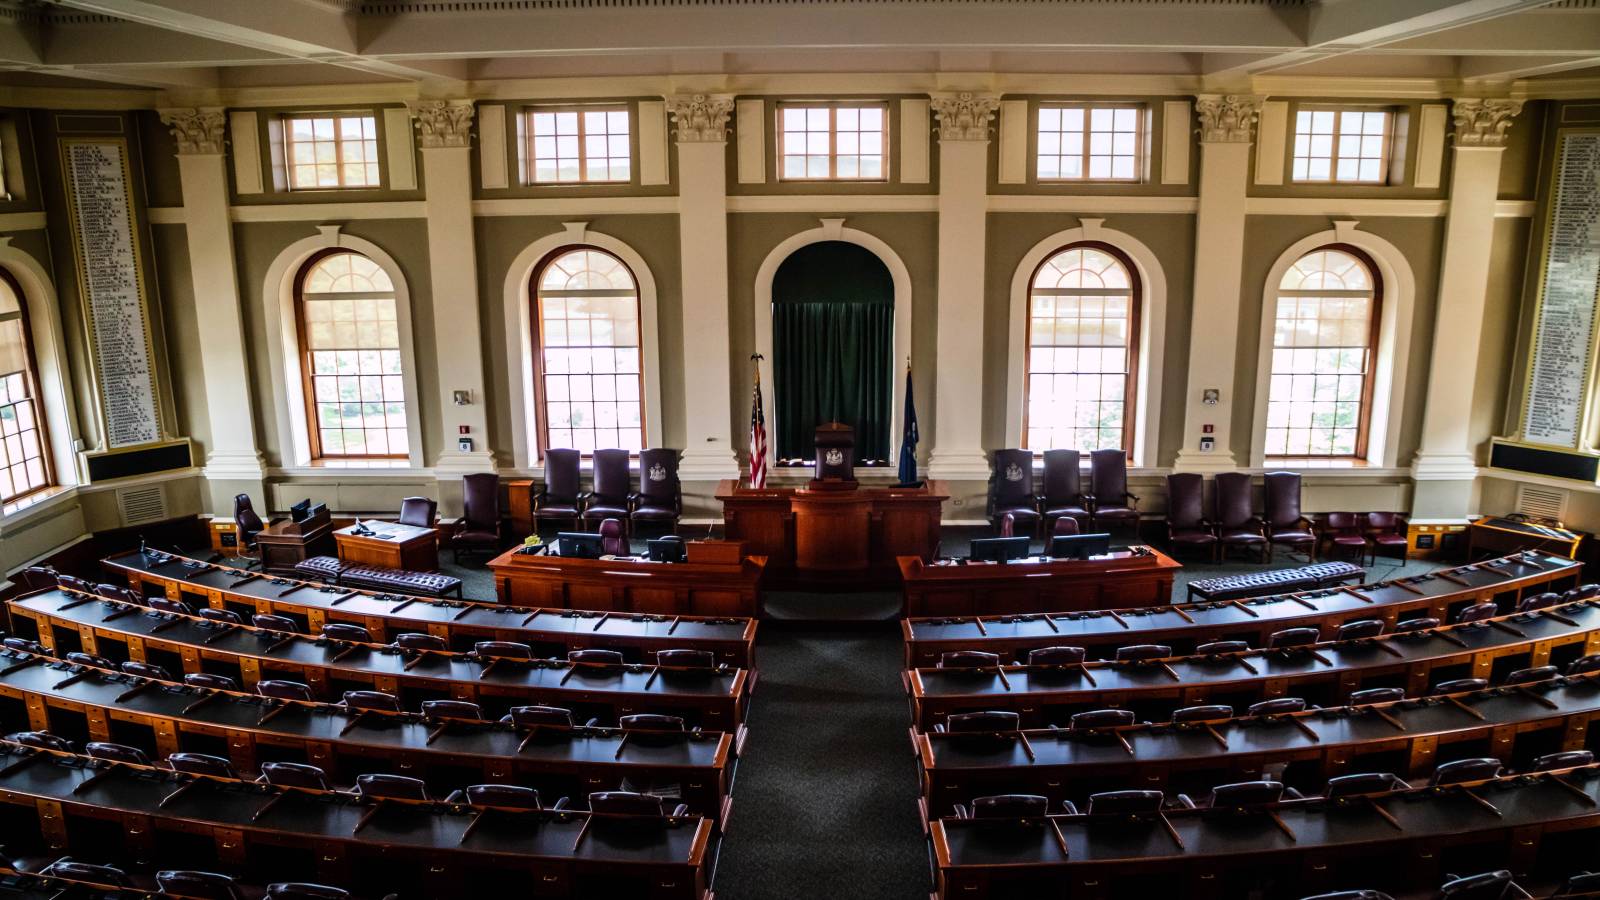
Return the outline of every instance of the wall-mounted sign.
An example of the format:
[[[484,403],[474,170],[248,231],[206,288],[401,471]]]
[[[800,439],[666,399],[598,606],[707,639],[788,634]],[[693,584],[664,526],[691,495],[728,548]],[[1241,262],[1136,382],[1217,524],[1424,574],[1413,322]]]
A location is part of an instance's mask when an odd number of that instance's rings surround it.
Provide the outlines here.
[[[107,449],[119,449],[155,443],[163,438],[143,275],[136,232],[126,142],[120,138],[63,139],[62,164],[76,262],[89,324],[92,359]]]

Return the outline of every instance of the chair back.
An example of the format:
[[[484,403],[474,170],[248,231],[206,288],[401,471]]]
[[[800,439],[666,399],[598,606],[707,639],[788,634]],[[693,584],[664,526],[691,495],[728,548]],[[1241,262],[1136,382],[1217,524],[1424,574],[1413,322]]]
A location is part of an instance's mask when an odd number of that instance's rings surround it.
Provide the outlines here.
[[[406,632],[395,635],[393,646],[404,649],[435,651],[448,651],[449,646],[445,639],[436,635],[416,632]]]
[[[597,813],[644,816],[661,816],[665,814],[661,798],[653,795],[624,791],[605,791],[591,793],[589,797],[590,811]]]
[[[86,752],[91,758],[113,762],[141,765],[149,765],[150,761],[144,752],[137,748],[117,743],[105,742],[88,742],[85,747]]]
[[[209,872],[185,870],[164,870],[156,872],[156,881],[161,893],[199,900],[238,900],[241,896],[231,876]]]
[[[1203,507],[1203,476],[1197,473],[1173,473],[1168,475],[1168,501],[1167,520],[1170,527],[1176,530],[1195,529],[1202,527],[1205,518]]]
[[[567,658],[570,663],[596,663],[608,665],[622,665],[625,661],[622,653],[618,651],[598,648],[586,648],[568,651]]]
[[[1301,477],[1299,473],[1289,472],[1269,472],[1264,475],[1264,503],[1265,517],[1269,526],[1285,526],[1292,525],[1302,517],[1301,504]]]
[[[528,705],[511,708],[507,717],[513,725],[519,728],[531,728],[536,726],[566,728],[572,728],[574,723],[571,711],[567,709],[547,706]]]
[[[569,448],[553,448],[545,451],[544,481],[544,494],[553,501],[570,505],[575,505],[582,490],[581,485],[580,465],[581,455],[580,450]]]
[[[1263,716],[1282,715],[1296,713],[1306,710],[1308,704],[1303,698],[1293,697],[1280,697],[1257,702],[1247,707],[1246,715],[1253,716]]]
[[[374,710],[393,712],[400,712],[401,708],[395,695],[385,692],[370,690],[353,690],[344,692],[342,702],[349,709]]]
[[[623,534],[622,522],[615,518],[607,518],[602,521],[599,527],[599,534],[602,540],[602,553],[606,555],[622,556],[627,555],[629,548]]]
[[[437,509],[437,501],[426,497],[414,496],[403,498],[400,508],[398,523],[406,525],[429,528],[434,527]]]
[[[1020,714],[1014,711],[992,710],[961,713],[952,713],[946,717],[946,731],[950,733],[981,733],[1017,731],[1020,727]]]
[[[1072,714],[1069,721],[1069,729],[1075,731],[1133,725],[1137,717],[1132,710],[1122,709],[1101,709]]]
[[[619,717],[618,726],[622,729],[628,731],[677,732],[686,732],[686,723],[682,717],[655,713],[638,713]]]
[[[1081,528],[1077,519],[1069,516],[1061,516],[1055,520],[1052,531],[1055,536],[1069,536],[1081,534]]]
[[[421,711],[424,718],[431,720],[483,721],[484,717],[480,706],[474,702],[458,700],[442,699],[424,701],[421,705]]]
[[[681,496],[681,488],[679,478],[679,450],[670,448],[651,448],[640,451],[640,482],[639,495],[641,505],[666,508],[675,508]]]
[[[1048,798],[1042,795],[1022,794],[1007,794],[975,798],[972,804],[973,818],[1022,818],[1041,817],[1047,815],[1049,804]]]
[[[998,654],[990,652],[973,650],[956,650],[942,653],[938,663],[939,668],[991,668],[1000,666],[1000,659]]]
[[[1154,813],[1160,811],[1165,798],[1163,792],[1155,790],[1120,790],[1090,794],[1086,812],[1090,814],[1121,814]]]
[[[537,810],[542,808],[539,792],[533,788],[519,785],[499,784],[479,784],[468,786],[465,790],[467,802],[477,806],[492,806],[518,809]]]
[[[1326,518],[1327,528],[1339,536],[1358,534],[1360,530],[1359,518],[1352,512],[1328,512]]]
[[[1218,524],[1224,527],[1238,527],[1246,525],[1254,518],[1251,480],[1248,474],[1240,472],[1223,472],[1216,475],[1214,479],[1216,512]]]
[[[463,477],[463,517],[466,528],[470,530],[493,530],[498,527],[500,518],[499,487],[499,476],[493,473],[472,473]]]
[[[1378,687],[1352,692],[1347,699],[1350,705],[1372,704],[1397,701],[1405,699],[1405,689],[1400,687]]]
[[[1126,645],[1118,648],[1114,658],[1118,661],[1139,661],[1166,658],[1173,655],[1172,647],[1168,645],[1148,644],[1138,644],[1136,645]]]
[[[63,738],[45,731],[26,731],[7,734],[5,739],[9,741],[38,749],[44,749],[67,753],[73,752],[70,742]]]
[[[168,755],[166,761],[175,772],[232,779],[238,777],[229,759],[213,755],[189,752],[176,752]]]
[[[1515,885],[1512,873],[1508,870],[1498,870],[1454,879],[1441,886],[1438,896],[1441,900],[1502,900],[1509,897],[1524,897],[1531,896],[1519,889],[1513,893]]]
[[[171,681],[175,679],[161,666],[145,662],[129,660],[122,663],[120,667],[124,673],[159,681]]]
[[[1382,634],[1386,625],[1382,619],[1365,619],[1361,620],[1350,621],[1340,625],[1336,631],[1334,639],[1339,641],[1372,638],[1376,637]]]
[[[530,646],[521,642],[505,641],[482,641],[474,643],[474,655],[484,659],[503,659],[529,661],[533,659],[533,654]]]
[[[42,869],[39,874],[43,877],[57,877],[96,884],[120,887],[129,886],[126,873],[121,869],[112,866],[89,864],[63,857]]]
[[[1077,505],[1081,497],[1080,452],[1075,449],[1055,449],[1044,451],[1043,458],[1042,492],[1047,506],[1056,507]]]
[[[299,627],[295,620],[281,615],[262,613],[257,613],[252,616],[252,625],[258,628],[289,633],[299,633]]]
[[[595,450],[593,454],[593,502],[610,507],[625,507],[631,490],[629,467],[629,453],[626,449],[608,448]]]
[[[321,635],[325,639],[349,642],[371,643],[373,639],[368,629],[363,626],[351,623],[333,622],[327,622],[322,626]]]
[[[361,774],[357,778],[357,792],[364,797],[404,799],[426,801],[431,799],[422,780],[416,778],[385,773]]]
[[[1397,531],[1400,521],[1400,517],[1397,513],[1385,511],[1367,512],[1366,517],[1366,527],[1374,532],[1387,533]]]
[[[1112,506],[1123,506],[1128,493],[1126,474],[1127,457],[1123,450],[1116,448],[1096,449],[1091,452],[1091,469],[1093,480],[1092,492],[1096,499],[1097,504]]]
[[[298,787],[316,790],[331,790],[332,786],[329,781],[324,770],[313,765],[289,762],[263,762],[260,767],[262,778],[266,783],[276,786]]]
[[[281,882],[268,885],[266,895],[267,900],[349,900],[351,894],[343,889],[319,884],[302,882]]]
[[[991,479],[992,500],[996,509],[1015,507],[1034,508],[1035,496],[1031,451],[1020,449],[1005,449],[993,451],[993,473]]]
[[[1529,771],[1549,771],[1590,765],[1594,763],[1595,756],[1592,750],[1569,750],[1547,754],[1535,758],[1529,767]]]
[[[1324,796],[1328,799],[1354,795],[1382,793],[1397,790],[1406,786],[1404,781],[1390,773],[1358,773],[1334,777],[1328,780]]]
[[[242,543],[247,544],[251,543],[250,538],[263,529],[264,524],[259,516],[253,509],[252,501],[248,493],[239,493],[234,500],[234,522],[241,535]]]
[[[230,691],[238,691],[238,686],[234,679],[227,676],[209,673],[188,673],[183,676],[183,682],[189,686]]]
[[[1499,759],[1490,757],[1461,759],[1438,765],[1429,780],[1429,786],[1442,786],[1464,782],[1485,780],[1499,776],[1502,770],[1502,764]]]
[[[1280,801],[1284,792],[1284,786],[1281,782],[1263,780],[1220,785],[1213,788],[1210,806],[1217,808],[1226,808],[1261,805]]]
[[[716,667],[715,655],[712,651],[686,648],[660,649],[655,656],[656,663],[660,666],[705,669],[711,669]]]
[[[1034,649],[1027,653],[1027,664],[1031,666],[1056,666],[1079,665],[1086,660],[1086,650],[1082,647],[1059,645]]]
[[[1233,709],[1231,705],[1223,704],[1210,704],[1181,708],[1174,711],[1171,718],[1172,723],[1180,724],[1233,718]]]
[[[256,693],[262,696],[278,699],[306,701],[314,700],[310,687],[303,683],[293,681],[277,679],[260,680],[256,685]]]

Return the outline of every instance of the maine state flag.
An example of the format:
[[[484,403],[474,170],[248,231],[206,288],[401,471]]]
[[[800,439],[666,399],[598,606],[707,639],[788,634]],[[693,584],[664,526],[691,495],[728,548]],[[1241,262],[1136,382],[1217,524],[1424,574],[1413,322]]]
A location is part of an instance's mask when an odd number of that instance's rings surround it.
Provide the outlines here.
[[[904,413],[904,425],[898,465],[898,476],[902,486],[912,486],[920,484],[917,472],[916,449],[919,438],[919,433],[914,402],[914,393],[911,368],[909,362],[906,371]]]

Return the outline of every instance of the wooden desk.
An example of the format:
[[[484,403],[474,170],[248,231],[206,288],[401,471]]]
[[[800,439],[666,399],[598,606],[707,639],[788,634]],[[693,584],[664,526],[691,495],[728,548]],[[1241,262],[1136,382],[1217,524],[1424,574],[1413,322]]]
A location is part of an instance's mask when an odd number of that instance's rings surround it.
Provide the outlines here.
[[[706,863],[713,830],[709,819],[593,815],[586,812],[489,812],[469,804],[386,799],[376,804],[348,792],[276,787],[248,781],[185,775],[164,768],[123,763],[107,768],[94,767],[87,757],[35,750],[0,741],[0,802],[11,808],[7,821],[15,823],[17,812],[37,817],[38,831],[51,846],[78,856],[123,854],[167,868],[192,867],[188,840],[214,840],[216,860],[231,869],[261,868],[265,850],[274,876],[360,886],[365,892],[404,889],[408,897],[455,897],[480,878],[543,887],[549,896],[584,898],[626,896],[673,900],[707,900]],[[110,841],[110,847],[82,846],[86,834]]]
[[[951,814],[952,805],[981,796],[1028,792],[1049,797],[1053,809],[1068,800],[1081,806],[1092,793],[1120,789],[1154,789],[1205,794],[1225,771],[1230,782],[1266,778],[1268,766],[1295,762],[1307,779],[1294,784],[1308,795],[1322,791],[1327,778],[1368,771],[1387,771],[1404,778],[1425,777],[1442,761],[1488,754],[1516,766],[1542,753],[1583,749],[1592,723],[1600,722],[1600,674],[1592,673],[1528,685],[1515,692],[1494,688],[1449,695],[1451,699],[1422,703],[1411,700],[1296,713],[1267,719],[1240,717],[1181,727],[1163,721],[1076,734],[1056,729],[982,735],[929,732],[914,735],[921,769],[926,814],[932,819]]]
[[[1579,532],[1532,522],[1522,522],[1500,517],[1485,516],[1474,521],[1468,527],[1468,562],[1477,559],[1480,553],[1506,553],[1531,550],[1575,558],[1582,536]]]
[[[1502,610],[1514,610],[1521,598],[1537,593],[1576,587],[1583,564],[1560,556],[1531,553],[1372,584],[1243,600],[1236,603],[1194,603],[1152,608],[1129,608],[1078,613],[918,618],[902,619],[907,668],[935,666],[943,652],[966,649],[1000,653],[1003,659],[1022,662],[1031,649],[1061,645],[1085,647],[1091,658],[1109,658],[1119,646],[1141,643],[1167,644],[1183,655],[1202,643],[1220,640],[1245,640],[1253,647],[1264,646],[1270,633],[1292,627],[1320,627],[1323,639],[1332,640],[1339,624],[1360,619],[1381,619],[1389,631],[1400,617],[1432,616],[1447,622],[1460,608],[1488,600],[1500,600]]]
[[[438,532],[433,528],[367,520],[361,523],[374,533],[369,535],[354,534],[355,524],[334,531],[338,558],[349,563],[380,566],[411,571],[438,572]]]
[[[1137,556],[1128,551],[1116,551],[1104,558],[1077,560],[1032,558],[1006,563],[972,563],[950,560],[931,565],[916,557],[901,557],[898,561],[904,596],[905,616],[937,616],[1020,613],[1067,612],[1171,604],[1175,574],[1181,564],[1152,547],[1148,555]]]
[[[292,572],[297,564],[315,556],[333,555],[336,548],[332,535],[333,527],[330,517],[324,514],[311,520],[297,523],[286,519],[273,522],[257,535],[262,570],[273,572]]]
[[[374,689],[397,695],[405,709],[416,709],[422,700],[448,697],[480,703],[487,714],[496,716],[519,704],[552,705],[613,721],[627,714],[653,712],[674,714],[708,730],[738,731],[747,695],[745,669],[689,669],[554,662],[540,666],[483,660],[450,652],[399,650],[386,645],[357,643],[215,623],[184,615],[152,613],[148,608],[56,589],[8,600],[13,627],[29,622],[43,645],[55,652],[66,653],[74,643],[97,655],[155,663],[173,674],[206,671],[227,675],[248,689],[264,678],[285,678],[308,684],[317,698],[336,701],[348,689]]]
[[[582,797],[591,791],[615,789],[626,780],[636,784],[675,784],[693,813],[720,820],[730,799],[733,738],[725,732],[674,735],[658,733],[631,735],[616,729],[545,729],[533,740],[506,722],[430,721],[416,714],[353,710],[333,703],[281,702],[266,706],[252,694],[171,683],[129,694],[130,683],[120,676],[18,651],[0,651],[0,695],[25,705],[28,728],[67,735],[87,723],[88,740],[133,743],[156,760],[178,751],[218,752],[218,744],[239,772],[255,772],[262,761],[300,757],[324,770],[335,784],[354,784],[358,774],[387,770],[423,779],[438,798],[472,784],[498,782],[536,787],[543,795]]]
[[[1336,803],[1315,799],[1288,801],[1252,811],[1173,810],[1166,825],[1157,817],[1057,815],[1027,823],[1001,819],[941,819],[930,825],[939,900],[996,900],[1018,896],[1069,897],[1079,900],[1136,897],[1235,898],[1244,896],[1301,897],[1357,883],[1412,897],[1419,889],[1435,890],[1445,880],[1444,866],[1465,861],[1473,872],[1505,867],[1562,877],[1585,869],[1590,861],[1580,851],[1569,855],[1541,853],[1541,838],[1558,837],[1562,847],[1593,847],[1593,829],[1600,827],[1600,763],[1552,774],[1517,775],[1438,790],[1422,787]]]
[[[767,561],[763,556],[746,556],[738,564],[660,563],[636,558],[594,559],[565,558],[544,553],[527,555],[511,549],[488,563],[488,568],[494,573],[497,597],[504,604],[667,615],[728,616],[753,617],[760,613],[760,588]]]
[[[949,498],[942,482],[930,481],[918,488],[859,488],[855,490],[820,490],[779,488],[755,490],[740,487],[738,480],[723,480],[715,497],[722,502],[726,536],[746,542],[750,552],[768,557],[770,577],[779,583],[818,586],[842,584],[858,590],[864,584],[891,584],[897,579],[896,557],[909,556],[931,559],[938,554],[942,503]]]
[[[452,648],[465,653],[478,641],[499,640],[528,644],[537,655],[561,657],[571,650],[594,648],[618,650],[631,662],[649,662],[660,649],[702,649],[714,652],[719,663],[753,670],[757,621],[749,618],[715,618],[630,614],[581,613],[563,608],[529,608],[496,603],[433,599],[345,589],[293,578],[265,578],[256,573],[167,554],[142,554],[136,551],[105,559],[101,566],[126,578],[136,591],[236,612],[248,621],[254,613],[281,614],[302,623],[308,633],[319,633],[325,622],[347,622],[365,627],[377,641],[386,642],[403,632],[425,632],[445,639]]]
[[[1351,693],[1378,680],[1404,686],[1409,696],[1424,696],[1431,684],[1448,677],[1481,677],[1497,680],[1511,670],[1548,664],[1554,652],[1559,663],[1600,649],[1600,602],[1581,600],[1537,612],[1366,640],[1333,642],[1286,650],[1253,650],[1239,654],[1175,657],[1163,661],[1142,663],[1096,662],[1072,669],[1016,667],[980,669],[918,668],[907,673],[916,727],[929,731],[953,712],[996,709],[1019,711],[1025,726],[1065,725],[1071,712],[1108,707],[1129,707],[1148,719],[1165,718],[1177,707],[1226,702],[1238,707],[1260,700],[1289,695],[1323,706],[1341,705]]]

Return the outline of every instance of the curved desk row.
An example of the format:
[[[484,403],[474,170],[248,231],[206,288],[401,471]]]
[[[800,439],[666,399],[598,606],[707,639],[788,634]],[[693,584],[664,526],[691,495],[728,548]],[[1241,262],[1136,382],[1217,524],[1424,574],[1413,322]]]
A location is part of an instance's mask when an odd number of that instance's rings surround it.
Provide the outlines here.
[[[1236,898],[1269,886],[1266,896],[1301,897],[1338,887],[1438,885],[1444,865],[1465,859],[1475,872],[1506,865],[1520,871],[1542,865],[1569,873],[1593,866],[1592,854],[1562,851],[1593,846],[1600,820],[1600,763],[1575,769],[1467,783],[1440,789],[1421,788],[1328,801],[1320,799],[1288,801],[1256,808],[1179,810],[1163,815],[1053,815],[1043,819],[940,819],[930,825],[940,896],[946,900],[1027,896],[1089,898],[1167,896]]]
[[[977,613],[1021,613],[1082,611],[1127,606],[1147,606],[1170,602],[1176,573],[1183,566],[1159,550],[1143,546],[1112,552],[1102,557],[1080,560],[1033,557],[1004,563],[974,563],[964,560],[944,559],[929,563],[920,556],[901,556],[897,559],[904,600],[905,616],[970,615]]]
[[[1094,656],[1109,655],[1119,645],[1160,642],[1185,650],[1211,641],[1241,639],[1260,647],[1270,633],[1292,627],[1319,626],[1329,638],[1338,624],[1361,619],[1382,619],[1391,627],[1399,617],[1434,616],[1444,619],[1456,608],[1499,597],[1519,598],[1528,594],[1575,586],[1582,564],[1567,558],[1536,553],[1527,553],[1423,575],[1366,585],[1253,599],[1075,613],[945,618],[911,618],[902,621],[907,669],[935,665],[943,652],[965,649],[982,650],[1020,659],[1028,650],[1053,645],[1083,646]]]
[[[397,695],[409,709],[422,699],[449,698],[478,702],[496,714],[512,706],[532,704],[566,707],[582,715],[597,710],[613,721],[624,715],[647,712],[678,714],[707,730],[738,731],[745,699],[745,669],[691,669],[654,666],[480,659],[468,654],[397,649],[386,645],[340,641],[219,623],[55,588],[7,601],[13,624],[31,622],[44,646],[59,655],[78,649],[117,660],[129,659],[157,664],[174,674],[206,671],[225,675],[250,688],[262,679],[283,678],[303,682],[320,698],[335,699],[348,689],[373,689]]]
[[[633,659],[648,660],[658,649],[685,648],[712,650],[720,662],[747,669],[752,665],[757,622],[748,618],[713,618],[631,613],[588,613],[575,610],[508,606],[496,603],[445,600],[353,590],[296,579],[261,574],[172,555],[134,552],[106,558],[101,565],[125,577],[136,590],[241,613],[247,620],[252,613],[282,614],[304,622],[309,632],[318,633],[325,622],[346,622],[365,626],[376,640],[386,641],[403,632],[425,632],[441,637],[463,651],[479,641],[500,640],[528,643],[538,652],[561,656],[573,649],[598,648],[620,650]]]
[[[520,730],[507,723],[427,719],[418,714],[352,710],[336,704],[282,700],[173,682],[147,684],[145,679],[11,650],[0,650],[0,697],[15,700],[23,709],[0,706],[0,733],[34,729],[71,737],[79,727],[87,740],[130,744],[158,759],[183,750],[227,757],[239,771],[254,771],[266,761],[306,762],[323,769],[336,783],[353,783],[356,775],[384,770],[423,779],[439,796],[470,783],[514,783],[539,788],[547,796],[583,796],[590,792],[673,784],[693,812],[721,821],[730,802],[732,736],[724,732],[644,733],[596,728]]]
[[[1150,723],[1084,732],[1043,729],[982,734],[921,733],[915,737],[921,767],[925,814],[935,818],[978,796],[1027,792],[1049,797],[1056,808],[1063,799],[1080,803],[1091,793],[1115,789],[1204,790],[1219,782],[1259,779],[1268,765],[1290,763],[1308,767],[1312,782],[1292,786],[1320,788],[1327,778],[1378,769],[1409,778],[1429,772],[1441,761],[1488,754],[1515,765],[1542,753],[1583,749],[1600,717],[1600,672],[1529,684],[1382,703],[1259,717],[1242,716],[1192,724]]]
[[[953,712],[994,709],[1018,711],[1025,726],[1064,724],[1066,711],[1125,705],[1142,712],[1211,703],[1243,704],[1273,697],[1296,696],[1325,705],[1334,705],[1362,687],[1400,685],[1411,697],[1425,694],[1431,683],[1461,677],[1492,677],[1516,669],[1564,662],[1600,648],[1600,601],[1580,600],[1539,611],[1408,633],[1282,649],[1132,662],[1096,662],[1074,667],[920,668],[907,673],[915,726],[929,731]]]
[[[229,779],[184,775],[152,766],[91,762],[87,758],[0,742],[0,804],[6,805],[12,822],[29,817],[53,848],[67,847],[69,832],[90,831],[121,836],[125,853],[182,868],[188,860],[172,858],[196,838],[213,840],[217,857],[232,868],[251,870],[272,864],[276,881],[292,874],[278,869],[287,850],[304,851],[314,868],[293,876],[348,885],[357,871],[364,886],[405,884],[407,897],[491,896],[489,881],[538,887],[540,896],[578,897],[635,896],[677,900],[705,900],[711,821],[699,817],[667,818],[476,807],[465,803],[362,799],[351,793],[277,787]]]

